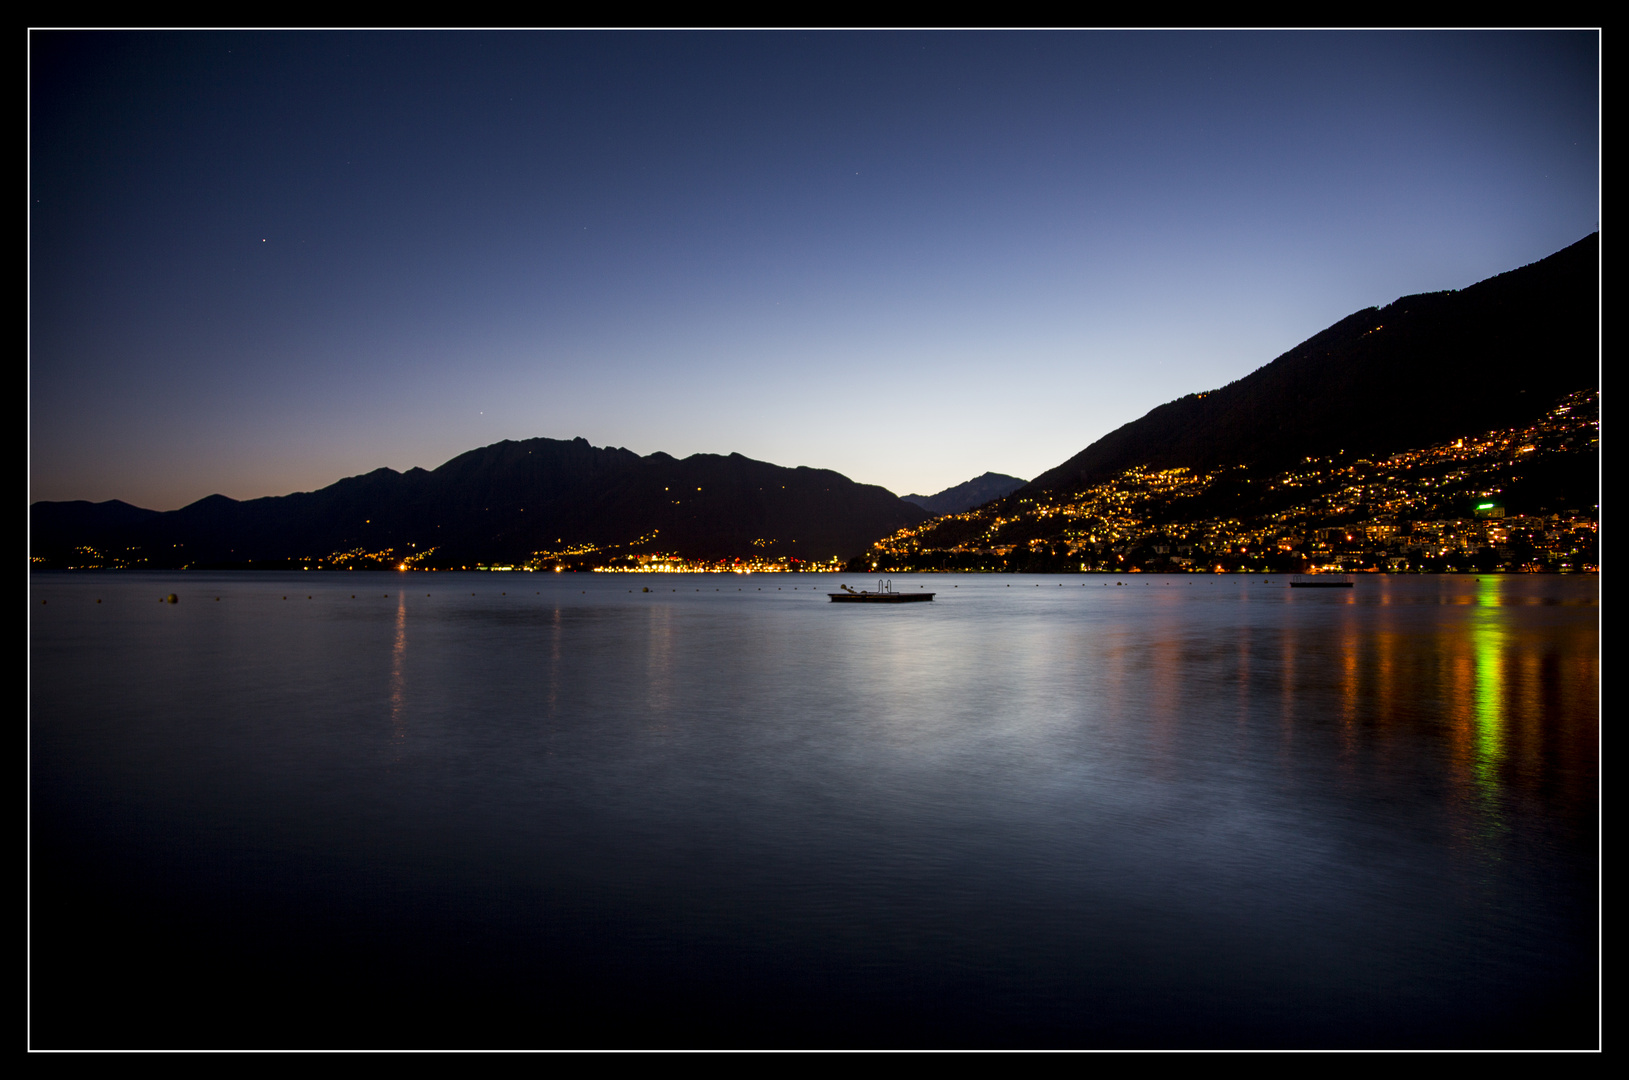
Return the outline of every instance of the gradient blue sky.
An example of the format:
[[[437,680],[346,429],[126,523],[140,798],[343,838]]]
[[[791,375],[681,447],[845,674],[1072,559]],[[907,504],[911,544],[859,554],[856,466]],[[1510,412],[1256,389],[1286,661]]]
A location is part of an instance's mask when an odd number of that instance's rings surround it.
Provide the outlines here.
[[[34,33],[30,48],[30,499],[122,499],[166,510],[216,492],[240,498],[307,490],[381,466],[432,468],[464,450],[508,438],[577,436],[646,453],[738,452],[780,464],[822,466],[895,491],[930,493],[991,469],[1030,478],[1161,402],[1235,380],[1350,312],[1413,292],[1457,288],[1548,255],[1599,227],[1599,44],[1596,32],[563,33]]]

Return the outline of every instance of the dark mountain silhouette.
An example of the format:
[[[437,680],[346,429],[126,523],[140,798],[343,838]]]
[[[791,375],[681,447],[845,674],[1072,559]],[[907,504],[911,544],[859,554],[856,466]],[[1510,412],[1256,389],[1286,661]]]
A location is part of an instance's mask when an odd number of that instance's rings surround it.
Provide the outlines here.
[[[145,522],[160,516],[160,512],[137,507],[119,500],[111,500],[100,503],[78,500],[58,503],[41,502],[34,505],[31,515],[32,524],[36,533],[44,526],[52,535],[71,536],[97,536]]]
[[[995,499],[999,499],[1023,487],[1026,482],[1022,479],[992,472],[988,472],[978,477],[930,496],[914,494],[903,496],[903,500],[919,506],[936,515],[961,513]]]
[[[1212,469],[1236,464],[1279,470],[1307,457],[1333,454],[1374,455],[1428,445],[1467,434],[1524,423],[1570,392],[1599,386],[1599,290],[1598,233],[1549,257],[1460,290],[1407,296],[1383,308],[1369,308],[1351,315],[1247,376],[1220,389],[1171,401],[1101,438],[1069,460],[1036,478],[1024,491],[1077,490],[1108,479],[1131,467]]]
[[[343,551],[435,551],[428,565],[442,566],[521,561],[540,551],[560,552],[574,547],[667,552],[707,559],[757,555],[819,561],[863,550],[875,537],[924,520],[929,514],[878,486],[858,484],[831,470],[782,467],[744,457],[698,454],[681,460],[660,452],[643,457],[625,449],[592,447],[584,438],[567,441],[543,439],[503,442],[461,454],[433,471],[379,469],[312,492],[242,501],[214,495],[172,512],[145,511],[120,503],[36,503],[32,508],[32,552],[52,565],[70,565],[73,549],[84,545],[105,552],[139,548],[144,566],[268,564]]]

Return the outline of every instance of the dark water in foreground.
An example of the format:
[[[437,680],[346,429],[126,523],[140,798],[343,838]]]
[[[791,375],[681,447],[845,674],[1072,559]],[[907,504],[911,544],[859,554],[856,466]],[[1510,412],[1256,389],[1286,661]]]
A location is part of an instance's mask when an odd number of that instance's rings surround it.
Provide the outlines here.
[[[1364,578],[1354,590],[1288,590],[1283,578],[914,576],[895,585],[939,592],[933,604],[878,607],[828,604],[835,577],[363,574],[39,576],[33,578],[31,684],[32,1039],[34,1045],[1593,1046],[1597,1040],[1598,581],[1584,578]]]

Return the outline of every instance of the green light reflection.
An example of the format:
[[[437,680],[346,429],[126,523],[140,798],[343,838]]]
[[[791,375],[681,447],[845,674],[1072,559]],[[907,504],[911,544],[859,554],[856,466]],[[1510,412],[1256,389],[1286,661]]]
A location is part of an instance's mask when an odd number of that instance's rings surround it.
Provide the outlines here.
[[[1506,637],[1501,601],[1501,579],[1489,577],[1479,580],[1471,629],[1475,672],[1473,713],[1475,729],[1476,762],[1475,767],[1477,785],[1485,795],[1493,795],[1497,781],[1497,770],[1505,752],[1505,674],[1504,670]]]

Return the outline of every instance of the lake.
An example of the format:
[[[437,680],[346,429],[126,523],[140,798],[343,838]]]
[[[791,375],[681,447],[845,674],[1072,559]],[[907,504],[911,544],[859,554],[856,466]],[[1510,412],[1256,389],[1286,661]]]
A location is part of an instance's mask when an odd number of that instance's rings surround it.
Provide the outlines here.
[[[1588,577],[1362,576],[1353,589],[1307,590],[1256,575],[907,575],[893,587],[937,593],[926,605],[832,605],[826,591],[876,580],[848,575],[197,573],[34,575],[30,603],[31,1025],[33,1046],[1065,1046],[1098,1047],[1596,1046],[1599,1038],[1599,579]]]

